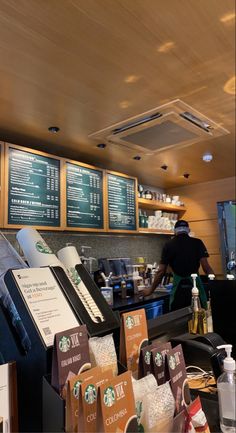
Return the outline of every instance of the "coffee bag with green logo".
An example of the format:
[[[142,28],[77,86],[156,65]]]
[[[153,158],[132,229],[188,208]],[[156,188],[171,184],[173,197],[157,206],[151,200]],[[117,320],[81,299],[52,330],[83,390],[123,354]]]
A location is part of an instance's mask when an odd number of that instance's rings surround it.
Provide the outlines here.
[[[134,396],[133,392],[131,376],[131,372],[126,372],[114,378],[108,383],[102,384],[99,388],[99,405],[102,416],[98,419],[102,422],[98,427],[98,431],[101,433],[129,433],[138,431],[137,418],[135,408]]]
[[[155,347],[151,350],[151,370],[155,377],[159,386],[163,384],[168,380],[169,380],[169,371],[167,365],[166,358],[167,352],[168,354],[171,349],[171,345],[168,341],[167,343],[155,343]]]
[[[138,376],[138,368],[139,358],[140,352],[142,347],[148,344],[148,336],[146,316],[144,308],[134,311],[122,314],[122,320],[120,334],[120,360],[123,365],[127,366],[128,370],[130,370],[135,378],[139,377]]]
[[[183,354],[182,347],[180,344],[168,352],[167,356],[167,360],[170,378],[170,382],[172,390],[175,400],[175,415],[182,411],[190,402],[190,393],[188,384],[184,357]]]
[[[81,384],[85,383],[88,384],[93,382],[95,377],[100,377],[101,373],[102,373],[100,367],[96,367],[79,374],[68,380],[66,394],[66,432],[72,432],[76,433],[78,430],[79,420],[79,416],[82,409],[80,401],[81,391]]]
[[[79,431],[89,433],[97,433],[98,429],[97,410],[98,399],[97,401],[98,393],[98,388],[103,384],[108,384],[113,378],[113,373],[112,369],[100,372],[97,374],[95,374],[91,380],[81,383],[80,390],[79,417]]]
[[[53,350],[52,373],[52,385],[60,394],[69,377],[76,375],[90,368],[91,366],[89,353],[87,329],[85,325],[84,325],[55,334]]]

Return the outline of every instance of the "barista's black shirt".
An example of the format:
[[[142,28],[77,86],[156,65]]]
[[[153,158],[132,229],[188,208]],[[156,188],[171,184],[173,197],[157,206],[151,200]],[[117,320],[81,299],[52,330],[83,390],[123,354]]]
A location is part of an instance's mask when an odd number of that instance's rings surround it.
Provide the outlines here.
[[[187,233],[177,235],[172,239],[166,243],[162,251],[161,264],[168,265],[172,268],[173,272],[180,276],[189,276],[193,273],[197,273],[199,269],[200,265],[200,259],[204,257],[209,257],[207,250],[203,242],[199,239],[190,237]]]

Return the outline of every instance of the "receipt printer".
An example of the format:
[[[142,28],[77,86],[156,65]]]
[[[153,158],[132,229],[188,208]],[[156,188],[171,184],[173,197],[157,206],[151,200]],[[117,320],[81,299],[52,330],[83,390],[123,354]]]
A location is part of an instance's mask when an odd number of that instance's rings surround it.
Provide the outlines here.
[[[212,370],[216,380],[223,371],[222,367],[224,359],[226,355],[224,350],[217,349],[217,346],[227,343],[221,338],[221,336],[213,332],[211,332],[204,335],[195,334],[195,335],[187,333],[176,337],[173,337],[170,341],[173,347],[181,343],[183,350],[186,366],[192,365],[197,366],[207,371]]]

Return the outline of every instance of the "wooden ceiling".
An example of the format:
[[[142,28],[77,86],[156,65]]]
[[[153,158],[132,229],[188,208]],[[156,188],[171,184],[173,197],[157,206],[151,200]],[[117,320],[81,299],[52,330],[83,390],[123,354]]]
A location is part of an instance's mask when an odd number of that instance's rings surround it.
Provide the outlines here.
[[[0,0],[0,139],[39,149],[62,156],[66,156],[107,168],[138,176],[140,182],[165,188],[233,176],[235,172],[235,47],[234,43],[235,21],[235,0],[14,0]],[[229,135],[212,140],[202,142],[183,149],[164,151],[153,156],[143,156],[140,161],[133,160],[134,152],[111,145],[102,150],[97,148],[95,142],[87,137],[92,133],[177,98],[181,99],[230,131]],[[212,163],[207,164],[202,161],[202,154],[210,150],[214,158]],[[47,128],[52,125],[60,126],[59,134],[50,134]],[[164,164],[168,164],[168,171],[163,171],[160,167]],[[188,180],[181,175],[186,172],[191,173]]]

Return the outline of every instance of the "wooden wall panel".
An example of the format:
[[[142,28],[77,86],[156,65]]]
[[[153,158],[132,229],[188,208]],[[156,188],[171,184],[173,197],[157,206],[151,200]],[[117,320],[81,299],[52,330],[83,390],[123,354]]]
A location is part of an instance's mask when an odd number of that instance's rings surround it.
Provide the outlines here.
[[[224,179],[208,182],[186,186],[179,188],[169,189],[167,194],[179,195],[185,205],[187,210],[182,218],[186,219],[190,224],[190,228],[194,232],[195,236],[200,238],[205,244],[210,255],[209,262],[217,276],[222,276],[223,273],[222,268],[219,233],[217,209],[217,201],[231,200],[235,199],[235,177],[231,177]]]
[[[3,186],[4,178],[4,143],[2,142],[0,142],[0,228],[3,227],[4,213],[4,205],[3,201],[4,191],[4,184]]]

